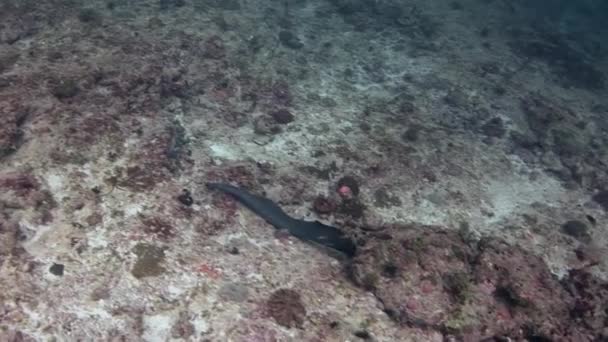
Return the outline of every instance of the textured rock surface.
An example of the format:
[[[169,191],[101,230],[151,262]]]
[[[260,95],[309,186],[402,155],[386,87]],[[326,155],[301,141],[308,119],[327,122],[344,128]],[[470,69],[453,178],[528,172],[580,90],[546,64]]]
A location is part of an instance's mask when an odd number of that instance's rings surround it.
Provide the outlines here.
[[[607,215],[608,161],[604,49],[600,43],[606,34],[603,4],[559,0],[553,12],[544,7],[541,21],[534,2],[354,1],[86,1],[41,0],[0,2],[0,340],[293,341],[429,341],[497,339],[587,341],[606,339]],[[278,233],[229,197],[206,190],[208,181],[232,182],[275,200],[292,216],[332,224],[355,236],[361,249],[351,265],[325,250]],[[562,31],[573,24],[575,35]]]

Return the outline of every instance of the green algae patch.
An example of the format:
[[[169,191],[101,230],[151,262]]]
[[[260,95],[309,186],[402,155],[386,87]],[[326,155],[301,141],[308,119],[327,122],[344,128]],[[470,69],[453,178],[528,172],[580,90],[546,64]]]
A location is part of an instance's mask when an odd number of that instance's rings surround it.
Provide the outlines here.
[[[133,248],[133,252],[137,255],[137,260],[131,271],[132,275],[137,278],[151,277],[160,275],[166,271],[161,265],[164,260],[164,248],[149,244],[144,243],[140,243]]]

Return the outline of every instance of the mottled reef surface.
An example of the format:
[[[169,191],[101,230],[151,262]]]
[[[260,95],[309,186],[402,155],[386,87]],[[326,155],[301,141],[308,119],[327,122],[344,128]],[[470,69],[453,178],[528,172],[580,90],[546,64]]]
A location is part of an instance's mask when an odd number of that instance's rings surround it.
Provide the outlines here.
[[[62,0],[18,1],[0,1],[0,340],[5,341],[364,341],[598,341],[608,339],[608,116],[606,19],[590,0],[567,13],[533,8],[535,1],[239,0]],[[290,215],[339,227],[357,241],[358,250],[352,261],[280,233],[226,195],[206,190],[205,182],[229,182],[276,201]]]

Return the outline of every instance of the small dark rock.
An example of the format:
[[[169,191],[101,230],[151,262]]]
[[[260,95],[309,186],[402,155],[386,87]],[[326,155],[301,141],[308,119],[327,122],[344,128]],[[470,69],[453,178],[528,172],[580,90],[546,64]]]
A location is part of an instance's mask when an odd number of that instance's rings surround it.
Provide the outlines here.
[[[588,241],[590,237],[588,232],[588,228],[586,224],[578,220],[570,220],[563,224],[561,228],[562,228],[562,232],[573,237],[577,239],[582,240]]]
[[[354,335],[359,338],[365,340],[370,340],[371,338],[371,336],[369,332],[365,330],[361,330],[354,332]]]
[[[285,109],[280,109],[275,111],[270,114],[275,121],[279,124],[287,124],[293,121],[294,121],[295,117],[294,116],[289,110]]]
[[[181,194],[177,197],[178,201],[187,206],[191,206],[193,203],[194,202],[188,189],[183,189]]]
[[[59,99],[64,99],[73,97],[77,95],[80,90],[78,85],[76,81],[72,80],[64,80],[59,82],[52,90],[52,94]]]
[[[53,265],[49,268],[49,272],[57,276],[63,276],[64,272],[64,265],[62,264],[53,263]]]
[[[293,49],[301,49],[304,45],[297,36],[290,31],[281,31],[279,34],[279,39],[282,44],[287,47]]]
[[[494,293],[494,295],[498,301],[507,305],[514,308],[518,307],[521,308],[529,307],[532,303],[526,297],[522,296],[521,292],[511,284],[505,284],[497,287]]]
[[[303,325],[306,314],[306,310],[304,305],[298,292],[290,289],[280,289],[271,294],[267,302],[267,307],[268,313],[278,324],[288,328],[295,327],[300,327]]]
[[[399,270],[397,266],[394,262],[389,262],[385,264],[384,264],[382,268],[382,275],[387,278],[395,278],[397,275]]]
[[[137,255],[137,259],[131,271],[132,275],[137,278],[151,277],[158,276],[165,272],[165,270],[162,266],[165,256],[164,252],[165,252],[164,248],[144,243],[139,243],[133,248],[133,252]]]
[[[489,137],[502,138],[506,133],[506,129],[504,125],[503,121],[500,117],[496,117],[489,120],[481,126],[481,132],[485,135]]]

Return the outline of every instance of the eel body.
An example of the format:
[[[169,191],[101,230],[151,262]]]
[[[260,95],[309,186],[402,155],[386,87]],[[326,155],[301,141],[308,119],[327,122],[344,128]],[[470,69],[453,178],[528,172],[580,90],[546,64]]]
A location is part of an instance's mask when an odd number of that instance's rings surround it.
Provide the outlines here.
[[[252,194],[245,190],[228,184],[220,183],[207,183],[208,189],[217,190],[229,194],[253,212],[278,229],[287,231],[292,235],[302,240],[314,242],[341,252],[350,257],[354,256],[356,249],[355,243],[341,231],[335,227],[329,226],[317,221],[308,221],[295,219],[286,214],[279,206],[269,199]]]

